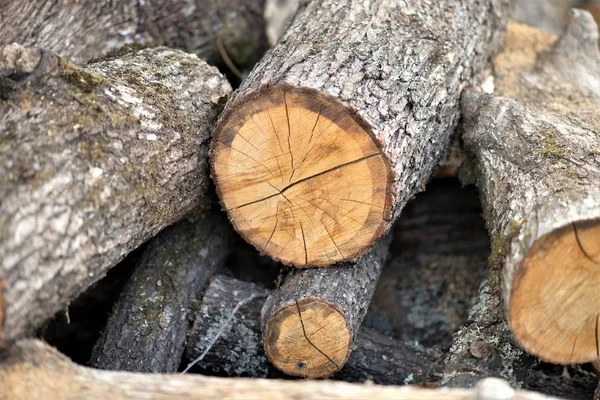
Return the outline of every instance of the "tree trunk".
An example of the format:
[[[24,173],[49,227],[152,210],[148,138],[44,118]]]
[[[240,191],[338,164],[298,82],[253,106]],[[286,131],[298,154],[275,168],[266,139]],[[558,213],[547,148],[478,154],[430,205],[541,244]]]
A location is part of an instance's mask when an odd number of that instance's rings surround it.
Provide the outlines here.
[[[0,252],[2,256],[0,276],[4,289],[3,299],[4,321],[0,326],[0,344],[29,334],[103,275],[129,252],[162,229],[196,208],[213,204],[209,198],[207,166],[208,139],[218,114],[218,100],[230,92],[230,86],[218,71],[191,55],[164,48],[145,50],[116,59],[94,63],[80,68],[49,52],[11,45],[0,48],[0,138],[0,188]]]
[[[487,67],[490,55],[500,44],[511,0],[408,2],[381,0],[368,3],[357,0],[313,0],[303,5],[284,35],[244,82],[220,119],[213,142],[213,174],[222,204],[239,233],[259,250],[286,264],[301,267],[329,265],[339,261],[355,259],[369,250],[377,239],[387,231],[408,200],[421,191],[443,157],[458,119],[460,90],[465,85],[477,82],[482,71]]]
[[[468,89],[462,97],[464,146],[469,157],[467,169],[472,171],[482,196],[485,216],[492,240],[491,265],[502,268],[504,303],[509,324],[519,343],[528,351],[549,362],[567,364],[588,362],[600,358],[599,340],[600,298],[597,291],[600,284],[600,115],[600,57],[597,45],[598,31],[591,15],[583,11],[573,11],[565,33],[552,45],[554,38],[528,28],[516,26],[507,37],[507,49],[495,59],[497,94],[491,95]]]
[[[223,215],[212,213],[206,215],[194,217],[165,229],[147,245],[141,260],[116,304],[101,337],[95,346],[89,364],[95,368],[142,372],[176,372],[180,364],[185,345],[186,334],[190,327],[197,301],[205,290],[212,275],[222,266],[228,253],[231,236],[230,227]]]
[[[264,305],[262,313],[262,324],[265,352],[270,361],[279,369],[287,374],[313,378],[329,376],[342,368],[348,359],[357,333],[372,297],[384,262],[387,256],[392,235],[387,235],[366,255],[354,262],[327,269],[322,268],[305,270],[298,273],[270,295]]]
[[[264,0],[171,0],[167,2],[152,0],[142,2],[135,0],[108,1],[104,0],[52,1],[34,0],[8,0],[0,9],[2,25],[0,32],[0,43],[5,44],[16,42],[22,45],[43,48],[57,53],[77,63],[84,63],[92,58],[101,57],[128,44],[147,46],[166,46],[181,49],[197,55],[212,65],[223,65],[223,55],[227,55],[238,69],[251,68],[259,59],[268,46],[263,15]]]
[[[333,378],[346,381],[363,381],[370,380],[379,384],[387,384],[420,383],[427,380],[435,380],[441,370],[437,363],[441,358],[437,351],[425,349],[388,338],[371,329],[363,327],[359,330],[350,356],[346,364]],[[264,298],[257,298],[241,307],[210,350],[197,366],[217,374],[224,374],[229,376],[267,377],[274,374],[264,353],[261,337],[260,316]],[[208,287],[189,337],[186,355],[188,360],[194,360],[206,350],[216,333],[225,323],[238,302],[255,294],[268,294],[266,290],[253,284],[222,276],[216,276]]]
[[[516,400],[552,400],[536,393],[520,391],[515,393],[505,382],[497,380],[486,380],[481,382],[476,389],[431,390],[408,386],[400,387],[325,381],[300,381],[209,377],[197,375],[149,374],[95,370],[76,365],[48,345],[36,340],[25,340],[0,355],[0,398],[16,400],[42,399],[49,400],[127,400],[147,399],[160,400],[237,400],[252,398],[270,400],[298,399],[341,400],[362,398],[386,400],[408,398],[418,400],[436,399],[441,400],[458,400],[465,399],[494,400],[510,398]]]

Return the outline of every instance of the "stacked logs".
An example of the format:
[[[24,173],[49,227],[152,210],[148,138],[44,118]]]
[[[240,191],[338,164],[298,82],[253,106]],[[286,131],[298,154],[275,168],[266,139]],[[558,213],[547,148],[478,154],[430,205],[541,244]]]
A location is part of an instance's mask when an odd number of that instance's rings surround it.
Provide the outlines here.
[[[123,398],[127,396],[237,398],[229,385],[278,398],[287,392],[327,394],[323,383],[290,385],[287,390],[266,381],[228,383],[219,379],[157,376],[152,384],[147,376],[76,367],[47,345],[24,339],[98,280],[130,252],[148,241],[92,352],[89,364],[95,368],[135,372],[177,372],[185,359],[204,372],[259,378],[285,375],[387,384],[414,383],[469,387],[449,394],[488,399],[519,397],[505,382],[480,380],[500,376],[514,386],[525,383],[536,358],[562,365],[600,360],[600,299],[593,289],[600,284],[600,168],[600,60],[597,27],[588,13],[575,11],[560,39],[512,24],[502,51],[494,60],[494,76],[490,75],[490,57],[500,49],[511,6],[510,0],[414,2],[316,0],[302,3],[283,36],[264,57],[263,2],[172,2],[166,7],[151,2],[67,3],[54,7],[35,0],[10,3],[2,12],[9,22],[0,29],[1,42],[22,42],[0,46],[0,188],[0,350],[0,396],[10,398]],[[384,266],[390,263],[391,228],[411,198],[423,189],[443,162],[452,140],[466,153],[459,178],[478,187],[492,243],[489,273],[481,284],[466,324],[455,333],[449,352],[407,343],[362,325]],[[233,278],[227,264],[235,232],[261,252],[293,268],[273,288]],[[344,397],[360,393],[385,398],[427,394],[416,389],[349,387],[339,384]],[[208,64],[222,65],[239,76],[259,61],[234,93],[224,75]],[[52,382],[60,381],[76,394],[63,394]],[[68,28],[60,22],[68,15],[79,23]],[[27,383],[33,376],[42,383],[35,387]],[[114,50],[134,40],[140,45]],[[230,221],[216,209],[218,200]]]

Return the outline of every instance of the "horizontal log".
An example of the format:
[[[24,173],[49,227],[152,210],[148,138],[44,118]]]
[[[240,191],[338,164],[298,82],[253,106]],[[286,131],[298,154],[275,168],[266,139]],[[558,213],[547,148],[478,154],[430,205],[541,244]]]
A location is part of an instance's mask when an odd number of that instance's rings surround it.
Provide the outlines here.
[[[444,156],[459,115],[459,94],[463,86],[476,82],[487,66],[490,56],[500,44],[511,0],[410,2],[383,0],[367,3],[357,0],[313,0],[302,4],[286,32],[241,85],[221,117],[213,141],[212,166],[214,180],[222,203],[237,231],[259,250],[286,264],[301,267],[326,266],[365,254],[388,229],[409,199],[422,190]]]
[[[241,306],[226,326],[226,322],[237,303],[256,294],[268,295],[268,291],[254,284],[219,275],[214,278],[206,291],[192,329],[189,334],[186,357],[191,362],[206,351],[218,331],[225,325],[222,334],[198,364],[201,368],[216,374],[230,376],[264,377],[273,376],[274,372],[268,362],[263,350],[260,316],[264,298],[257,298]],[[421,383],[438,379],[441,365],[441,354],[434,350],[430,350],[391,339],[371,329],[363,327],[358,332],[349,360],[342,369],[334,375],[334,379],[355,382],[363,382],[369,380],[379,384]]]
[[[164,48],[148,49],[80,67],[47,51],[13,45],[0,47],[0,139],[0,254],[0,279],[3,283],[4,322],[0,324],[0,344],[29,334],[101,277],[130,251],[191,211],[214,204],[210,196],[207,166],[208,140],[219,111],[219,100],[230,92],[230,85],[218,71],[192,55]]]
[[[128,283],[113,307],[112,313],[92,353],[89,364],[96,368],[140,372],[176,372],[180,366],[185,344],[186,334],[190,327],[196,303],[208,285],[209,279],[223,264],[229,252],[232,235],[230,226],[224,215],[210,212],[204,215],[194,216],[165,229],[148,243]]]
[[[0,355],[0,396],[16,400],[28,400],[32,398],[51,400],[103,400],[109,398],[113,400],[137,399],[170,400],[238,400],[252,398],[272,400],[299,398],[310,400],[346,399],[367,398],[377,400],[407,398],[418,400],[461,400],[466,399],[489,400],[548,400],[555,399],[530,392],[513,390],[502,380],[486,380],[481,382],[476,389],[424,389],[410,386],[400,387],[325,381],[290,381],[238,378],[221,378],[201,376],[119,372],[96,370],[76,365],[48,345],[36,340],[25,340]]]
[[[491,265],[502,269],[504,304],[511,329],[521,346],[547,362],[566,364],[589,362],[600,358],[600,336],[599,323],[600,297],[597,292],[600,282],[600,155],[600,55],[597,44],[598,31],[591,14],[574,9],[564,33],[558,39],[529,28],[515,26],[508,32],[506,50],[495,58],[496,93],[489,94],[467,89],[462,98],[464,146],[469,157],[468,165],[482,196],[485,216],[492,241]]]
[[[223,65],[223,56],[228,57],[238,69],[251,68],[268,46],[263,15],[264,0],[200,0],[196,1],[172,0],[168,2],[127,0],[114,1],[80,0],[73,2],[48,2],[41,0],[8,0],[3,2],[0,17],[3,23],[0,32],[0,43],[5,44],[16,42],[25,46],[42,48],[52,51],[77,63],[84,63],[93,58],[101,57],[132,43],[138,46],[166,46],[194,53],[212,65]]]

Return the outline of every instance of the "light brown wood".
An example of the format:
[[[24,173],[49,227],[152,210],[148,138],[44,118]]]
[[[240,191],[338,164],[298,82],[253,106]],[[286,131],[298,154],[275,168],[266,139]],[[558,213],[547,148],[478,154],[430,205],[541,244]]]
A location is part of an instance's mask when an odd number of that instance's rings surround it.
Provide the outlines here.
[[[468,389],[426,389],[409,386],[401,387],[326,381],[299,381],[238,378],[222,378],[197,375],[151,374],[96,370],[76,365],[47,344],[37,340],[25,340],[0,355],[0,399],[21,400],[41,399],[46,400],[150,400],[246,400],[250,399],[279,400],[298,399],[313,400],[343,400],[358,399],[391,400],[404,399],[427,400],[546,400],[553,399],[533,392],[515,391],[505,381],[498,379],[488,379],[480,381],[476,388]]]
[[[279,86],[262,92],[257,97],[237,108],[218,131],[214,145],[213,174],[222,202],[238,232],[261,251],[269,254],[284,263],[302,267],[328,265],[341,260],[354,258],[364,253],[384,231],[384,221],[390,218],[390,168],[378,145],[366,125],[346,108],[313,90]]]
[[[600,357],[600,220],[574,223],[539,239],[524,260],[515,282],[511,297],[510,321],[514,333],[530,352],[552,362],[572,364],[586,362]]]
[[[346,362],[348,357],[352,339],[351,332],[342,313],[334,307],[321,300],[303,300],[281,310],[270,318],[265,335],[265,352],[276,367],[287,374],[292,375],[314,378],[326,377],[339,370]]]

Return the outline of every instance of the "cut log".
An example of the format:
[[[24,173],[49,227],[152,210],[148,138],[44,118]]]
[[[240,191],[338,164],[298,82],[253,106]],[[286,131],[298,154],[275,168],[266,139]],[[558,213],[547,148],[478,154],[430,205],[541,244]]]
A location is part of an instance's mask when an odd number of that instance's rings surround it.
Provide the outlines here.
[[[392,235],[388,235],[365,255],[355,262],[328,269],[321,268],[304,270],[291,277],[278,289],[271,294],[265,303],[262,312],[262,324],[265,353],[275,367],[287,374],[313,378],[329,376],[342,368],[348,359],[357,333],[372,297],[384,262],[387,256]]]
[[[36,340],[24,340],[0,355],[0,398],[15,400],[43,399],[48,400],[135,400],[140,399],[171,400],[245,400],[249,398],[271,400],[297,399],[316,400],[343,400],[358,399],[391,400],[402,399],[429,400],[461,400],[466,399],[489,400],[507,399],[522,400],[548,400],[557,399],[530,392],[512,390],[505,381],[491,379],[482,381],[475,390],[424,389],[410,386],[400,387],[325,381],[301,381],[231,378],[165,374],[150,374],[96,370],[77,365],[48,345]]]
[[[600,93],[600,57],[597,44],[598,31],[591,15],[583,11],[573,11],[565,32],[558,40],[529,28],[514,26],[507,37],[506,51],[495,58],[497,96],[466,90],[462,99],[464,145],[469,157],[467,168],[474,176],[483,200],[485,216],[492,241],[491,265],[502,267],[504,304],[511,329],[522,347],[546,361],[562,364],[589,362],[600,358],[600,297],[597,292],[600,285]]]
[[[130,251],[192,210],[213,204],[209,197],[207,165],[208,139],[219,110],[218,100],[229,93],[231,87],[219,72],[194,56],[163,48],[145,50],[108,61],[102,61],[80,68],[49,52],[11,45],[0,48],[0,191],[0,278],[3,282],[4,321],[0,329],[0,342],[13,340],[30,333],[101,277]]]
[[[194,1],[172,0],[168,2],[127,0],[113,1],[81,0],[73,2],[47,2],[43,0],[6,0],[0,8],[0,18],[2,25],[0,32],[0,44],[19,43],[25,46],[37,47],[52,51],[77,63],[83,63],[93,58],[104,56],[129,44],[140,46],[166,46],[194,53],[212,65],[223,65],[225,56],[229,58],[238,69],[251,68],[260,58],[268,46],[263,15],[264,0],[198,0]]]
[[[302,5],[285,34],[246,79],[220,119],[213,142],[212,172],[222,204],[238,232],[259,250],[286,264],[300,267],[325,266],[365,254],[390,226],[408,200],[421,190],[443,157],[459,115],[459,93],[463,85],[475,82],[486,67],[488,59],[501,40],[510,0],[410,2],[383,0],[367,3],[356,0],[313,0]]]
[[[95,368],[140,372],[177,372],[185,346],[186,333],[190,328],[196,302],[201,298],[211,276],[222,266],[229,251],[231,229],[223,214],[209,213],[179,223],[164,230],[148,244],[129,282],[114,305],[113,311],[101,336],[94,348],[89,364]]]
[[[379,384],[388,384],[419,383],[436,380],[440,372],[439,360],[442,358],[439,352],[422,348],[391,339],[371,329],[361,327],[354,343],[353,350],[345,366],[335,375],[334,379],[363,382],[369,380]],[[268,362],[263,349],[260,316],[264,298],[258,298],[242,306],[198,366],[215,374],[231,376],[266,377],[274,374]],[[206,350],[215,335],[224,324],[238,302],[258,293],[263,294],[268,293],[265,289],[250,283],[218,275],[211,282],[202,301],[201,307],[189,336],[186,354],[188,361],[194,360]]]

